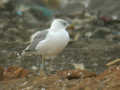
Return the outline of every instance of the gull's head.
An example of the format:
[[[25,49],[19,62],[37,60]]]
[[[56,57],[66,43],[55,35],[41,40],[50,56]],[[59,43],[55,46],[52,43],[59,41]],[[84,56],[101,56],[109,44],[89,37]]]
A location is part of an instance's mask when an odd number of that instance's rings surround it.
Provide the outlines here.
[[[66,21],[62,19],[57,19],[53,20],[53,21],[51,25],[51,29],[58,29],[56,30],[62,29],[66,29],[70,24]]]

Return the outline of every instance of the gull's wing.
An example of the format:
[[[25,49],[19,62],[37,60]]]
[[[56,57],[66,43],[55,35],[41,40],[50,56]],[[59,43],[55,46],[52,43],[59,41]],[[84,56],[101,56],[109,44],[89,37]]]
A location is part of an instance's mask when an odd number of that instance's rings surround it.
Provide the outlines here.
[[[48,33],[48,29],[41,31],[39,31],[37,32],[32,35],[31,38],[30,43],[31,41],[30,45],[28,45],[26,49],[23,51],[31,51],[35,50],[35,48],[40,41],[44,40]]]

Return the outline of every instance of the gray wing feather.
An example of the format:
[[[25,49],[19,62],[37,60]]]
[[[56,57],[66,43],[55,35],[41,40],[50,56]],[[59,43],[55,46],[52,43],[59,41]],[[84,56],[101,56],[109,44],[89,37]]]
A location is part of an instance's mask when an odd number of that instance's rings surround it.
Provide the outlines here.
[[[30,44],[30,46],[29,44],[25,50],[26,51],[34,51],[35,49],[35,48],[40,41],[44,40],[48,33],[48,30],[43,30],[45,31],[40,31],[35,33],[34,35],[33,33],[34,37],[33,36]]]

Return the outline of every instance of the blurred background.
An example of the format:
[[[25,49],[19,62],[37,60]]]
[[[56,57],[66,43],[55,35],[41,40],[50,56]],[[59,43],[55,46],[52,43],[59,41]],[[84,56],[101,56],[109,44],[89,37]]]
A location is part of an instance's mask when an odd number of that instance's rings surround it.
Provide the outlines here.
[[[120,11],[119,13],[120,5],[120,1],[118,0],[63,0],[0,0],[0,66],[9,67],[7,66],[18,65],[29,69],[33,69],[38,67],[35,62],[38,58],[35,56],[26,56],[22,59],[18,59],[18,54],[22,52],[27,45],[29,44],[28,42],[30,37],[34,32],[48,28],[50,26],[51,22],[54,18],[62,18],[67,20],[68,19],[72,21],[73,25],[75,28],[75,30],[69,31],[71,37],[71,41],[72,41],[62,53],[54,60],[49,65],[50,61],[46,63],[48,71],[53,72],[57,70],[72,69],[76,68],[77,66],[80,67],[81,65],[85,68],[91,71],[96,71],[98,74],[106,68],[105,64],[114,59],[119,58],[120,49],[119,45],[120,39]]]

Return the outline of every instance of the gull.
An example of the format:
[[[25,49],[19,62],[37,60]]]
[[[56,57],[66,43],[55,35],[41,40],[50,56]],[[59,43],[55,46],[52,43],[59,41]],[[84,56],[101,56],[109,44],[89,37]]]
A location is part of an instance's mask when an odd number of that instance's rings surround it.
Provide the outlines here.
[[[25,49],[23,52],[24,55],[27,51],[35,51],[36,54],[41,56],[42,60],[41,68],[39,68],[44,70],[45,66],[44,67],[45,61],[45,59],[50,58],[55,58],[67,45],[70,40],[69,34],[66,29],[67,29],[68,25],[69,27],[70,25],[66,20],[60,19],[54,19],[50,27],[50,28],[40,31],[39,31],[35,33],[31,36],[30,43]]]

